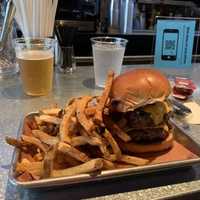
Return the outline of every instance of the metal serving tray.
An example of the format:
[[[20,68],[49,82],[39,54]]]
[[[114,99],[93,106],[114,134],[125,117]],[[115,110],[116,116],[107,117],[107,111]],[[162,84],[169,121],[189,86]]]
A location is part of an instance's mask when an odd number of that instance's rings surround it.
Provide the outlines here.
[[[20,186],[26,188],[33,188],[46,187],[73,184],[87,182],[101,180],[114,178],[137,174],[142,174],[146,173],[166,170],[183,167],[192,165],[196,163],[200,163],[200,144],[197,143],[188,135],[181,129],[178,127],[174,121],[171,121],[175,129],[174,133],[176,140],[188,149],[199,157],[186,160],[174,161],[159,164],[155,164],[130,168],[119,169],[102,171],[101,173],[97,174],[84,174],[72,176],[56,178],[50,178],[25,182],[21,182],[16,180],[14,171],[17,159],[18,160],[19,152],[16,148],[14,151],[11,163],[11,167],[9,171],[9,180],[15,185]],[[19,138],[21,133],[22,133],[23,121],[22,121],[19,128],[18,133]],[[31,113],[26,116],[30,116],[38,113],[34,112],[36,113]]]

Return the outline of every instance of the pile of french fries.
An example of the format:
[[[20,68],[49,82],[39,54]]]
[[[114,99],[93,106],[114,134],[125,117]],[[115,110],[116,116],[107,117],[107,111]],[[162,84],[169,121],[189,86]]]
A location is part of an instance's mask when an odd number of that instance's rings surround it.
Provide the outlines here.
[[[132,139],[124,132],[109,118],[108,113],[109,97],[114,77],[114,73],[109,71],[105,88],[101,96],[83,96],[78,98],[74,98],[69,101],[64,109],[62,109],[56,106],[40,110],[38,114],[29,116],[25,118],[24,123],[23,132],[20,139],[6,137],[6,142],[20,149],[20,155],[15,168],[16,176],[19,181],[28,181],[37,180],[45,178],[71,176],[86,173],[91,173],[97,171],[131,167],[148,164],[149,160],[143,158],[125,154],[118,144],[118,140],[127,143]]]

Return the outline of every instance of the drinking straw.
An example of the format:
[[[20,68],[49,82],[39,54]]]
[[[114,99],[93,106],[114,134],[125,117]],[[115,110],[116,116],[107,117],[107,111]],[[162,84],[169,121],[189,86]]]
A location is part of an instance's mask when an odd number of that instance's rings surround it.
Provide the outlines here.
[[[53,0],[51,11],[51,15],[50,28],[49,26],[50,30],[49,28],[50,31],[49,32],[52,37],[53,33],[55,19],[56,11],[57,10],[58,0]]]
[[[40,0],[39,5],[40,19],[39,23],[40,29],[39,37],[40,35],[40,37],[44,37],[44,32],[45,26],[44,26],[46,22],[45,19],[45,13],[44,13],[47,8],[45,6],[45,0]]]
[[[34,18],[35,20],[34,25],[35,31],[34,35],[35,37],[39,37],[40,35],[40,14],[43,14],[41,13],[40,12],[40,1],[42,0],[31,0],[33,1],[34,11]]]
[[[45,30],[46,28],[45,33],[45,37],[51,36],[49,34],[50,25],[51,17],[51,13],[50,9],[52,4],[52,0],[47,0],[46,11],[46,21]]]
[[[23,20],[22,19],[23,23],[23,30],[22,30],[25,37],[27,37],[29,34],[28,29],[28,25],[26,13],[26,8],[25,4],[26,0],[19,0],[19,5],[21,9],[22,18]]]
[[[16,19],[25,37],[48,37],[53,35],[53,33],[55,18],[58,1],[59,0],[13,0],[14,3],[16,7]]]
[[[35,37],[36,35],[36,15],[37,17],[36,5],[35,0],[31,0],[32,2],[32,11],[33,9],[32,14],[32,36]]]
[[[28,25],[27,23],[29,35],[27,36],[32,37],[33,36],[32,33],[33,35],[33,30],[31,29],[33,29],[32,25],[33,21],[32,16],[33,9],[32,8],[32,0],[26,0],[26,13],[27,19]]]
[[[46,24],[48,19],[47,18],[47,1],[49,0],[43,0],[43,24],[42,35],[40,36],[45,37],[46,37]]]
[[[15,18],[18,24],[22,31],[23,33],[24,26],[23,28],[23,23],[21,15],[21,10],[19,5],[19,1],[17,0],[13,0],[14,4],[15,4],[16,10]]]

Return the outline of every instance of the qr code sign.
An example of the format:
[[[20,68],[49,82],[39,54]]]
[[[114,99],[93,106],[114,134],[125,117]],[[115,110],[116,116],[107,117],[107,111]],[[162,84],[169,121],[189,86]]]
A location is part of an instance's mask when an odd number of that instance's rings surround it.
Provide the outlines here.
[[[165,49],[170,50],[175,50],[175,44],[176,46],[175,41],[176,40],[165,40]]]

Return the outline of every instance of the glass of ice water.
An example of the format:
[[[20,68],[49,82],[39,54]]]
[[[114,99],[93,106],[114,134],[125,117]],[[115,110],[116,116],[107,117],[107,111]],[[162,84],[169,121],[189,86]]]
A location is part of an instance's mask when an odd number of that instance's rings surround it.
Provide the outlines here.
[[[99,87],[104,87],[107,74],[109,70],[113,70],[115,73],[115,75],[119,75],[121,71],[121,68],[125,50],[126,45],[128,41],[125,39],[114,37],[93,37],[95,38],[91,38],[93,54],[94,68],[95,80],[95,84]]]

